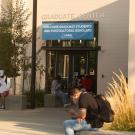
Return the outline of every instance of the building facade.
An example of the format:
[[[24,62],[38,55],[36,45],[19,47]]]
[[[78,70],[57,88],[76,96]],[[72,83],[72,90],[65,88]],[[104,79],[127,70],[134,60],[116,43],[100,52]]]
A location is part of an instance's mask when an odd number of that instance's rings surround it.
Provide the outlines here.
[[[59,21],[57,22],[74,21],[93,21],[98,22],[98,42],[97,46],[99,46],[100,50],[98,49],[95,60],[96,64],[95,73],[96,75],[94,79],[96,80],[96,92],[99,93],[106,91],[108,83],[112,80],[113,72],[118,73],[120,69],[127,77],[128,75],[128,54],[129,32],[129,10],[130,0],[105,0],[97,1],[99,0],[93,1],[87,0],[83,1],[73,0],[75,1],[70,0],[66,1],[62,0],[55,0],[55,2],[52,0],[46,0],[42,1],[38,1],[37,26],[38,24],[37,35],[37,51],[41,50],[39,56],[41,60],[41,64],[45,65],[46,72],[45,76],[42,76],[42,81],[41,86],[43,89],[45,85],[47,86],[46,80],[48,80],[47,72],[49,72],[48,69],[50,56],[49,55],[50,52],[45,49],[46,46],[51,43],[59,45],[61,44],[71,44],[71,42],[65,42],[57,40],[57,42],[53,41],[46,41],[42,39],[42,22],[54,22]],[[68,66],[64,67],[64,63],[65,61],[65,65],[69,63],[75,59],[76,57],[81,59],[77,61],[83,60],[82,61],[86,60],[86,62],[88,65],[87,69],[91,66],[89,62],[93,58],[87,57],[88,54],[86,50],[80,50],[80,54],[75,54],[74,50],[70,49],[71,53],[75,55],[73,59],[69,53],[63,50],[63,53],[59,53],[58,57],[60,57],[60,61],[64,60],[61,62],[59,62],[60,68],[61,71],[65,71],[60,75],[64,74],[67,78],[66,74],[70,74],[69,72]],[[29,9],[32,13],[32,0],[25,0]],[[74,75],[80,75],[80,72],[89,74],[90,72],[86,72],[82,70],[76,72]],[[31,30],[32,22],[30,17],[29,24],[30,24],[28,29]],[[74,44],[83,44],[83,42],[79,40]],[[37,77],[39,81],[40,75],[38,72]],[[73,71],[72,74],[67,77],[73,77]],[[29,50],[32,50],[28,48],[28,54],[30,54]],[[79,63],[74,64],[79,67]],[[68,61],[70,56],[70,62]],[[52,55],[54,55],[52,51]],[[91,72],[92,75],[92,69]]]

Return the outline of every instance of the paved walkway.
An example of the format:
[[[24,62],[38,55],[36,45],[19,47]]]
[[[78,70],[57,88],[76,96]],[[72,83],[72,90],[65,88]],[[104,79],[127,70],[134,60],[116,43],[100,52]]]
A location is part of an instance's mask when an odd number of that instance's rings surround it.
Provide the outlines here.
[[[63,128],[63,121],[68,118],[66,112],[61,108],[42,108],[44,109],[26,110],[14,111],[0,110],[0,135],[64,135]],[[131,133],[127,132],[111,132],[103,131],[98,133],[94,132],[83,132],[79,135],[135,135],[135,132]]]
[[[3,135],[63,135],[63,122],[65,118],[66,120],[66,112],[62,111],[64,110],[60,108],[57,109],[53,108],[49,108],[45,109],[38,109],[32,110],[14,111],[6,111],[0,110],[0,134]]]

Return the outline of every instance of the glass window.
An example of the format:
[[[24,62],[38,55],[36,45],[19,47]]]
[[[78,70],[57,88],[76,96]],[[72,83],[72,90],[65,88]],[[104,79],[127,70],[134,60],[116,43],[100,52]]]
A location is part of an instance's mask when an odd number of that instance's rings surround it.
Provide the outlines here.
[[[47,71],[48,77],[55,77],[55,72],[56,66],[55,68],[56,58],[56,53],[52,51],[49,51],[47,54]]]
[[[97,41],[95,37],[94,38],[93,40],[50,40],[46,41],[46,45],[49,47],[87,47],[85,46],[90,47],[96,47],[97,45]]]
[[[71,47],[71,41],[69,40],[65,41],[62,41],[62,47]]]
[[[97,63],[96,59],[97,55],[97,52],[95,51],[90,51],[89,54],[89,64],[88,71],[90,75],[95,75],[95,71]]]
[[[46,41],[46,45],[47,47],[51,47],[52,46],[52,42],[53,41],[50,40]]]
[[[86,46],[89,47],[96,47],[97,45],[97,41],[95,36],[93,40],[90,40],[86,41]]]

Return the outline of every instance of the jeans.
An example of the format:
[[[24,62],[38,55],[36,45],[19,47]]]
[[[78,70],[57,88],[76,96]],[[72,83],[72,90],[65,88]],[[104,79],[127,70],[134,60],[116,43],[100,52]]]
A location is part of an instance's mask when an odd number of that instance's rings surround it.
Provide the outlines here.
[[[75,119],[70,119],[72,120],[68,120],[64,121],[64,129],[65,135],[75,135],[75,132],[78,131],[96,131],[99,129],[95,128],[91,128],[91,125],[89,124],[84,120],[82,120],[79,124],[78,121]]]
[[[68,98],[66,94],[60,90],[57,90],[55,94],[57,98],[58,96],[62,101],[63,104],[67,104],[68,102]]]

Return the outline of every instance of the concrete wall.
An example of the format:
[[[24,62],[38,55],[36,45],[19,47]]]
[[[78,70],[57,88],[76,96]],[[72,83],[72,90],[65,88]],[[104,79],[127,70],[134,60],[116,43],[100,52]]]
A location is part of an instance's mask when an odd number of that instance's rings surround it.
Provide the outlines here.
[[[129,51],[128,66],[128,77],[129,87],[135,91],[135,20],[134,16],[135,8],[135,0],[130,0],[130,10],[129,21],[130,19],[129,26]]]
[[[129,0],[102,0],[98,1],[98,0],[93,1],[85,0],[85,2],[80,0],[80,1],[76,0],[72,1],[73,0],[64,1],[66,0],[44,0],[44,2],[42,1],[38,1],[38,18],[37,22],[38,26],[42,24],[42,21],[56,21],[77,20],[95,20],[99,21],[99,46],[101,46],[101,50],[98,55],[98,93],[99,93],[106,90],[107,83],[110,82],[113,74],[112,72],[114,72],[119,73],[119,69],[121,69],[125,75],[126,77],[128,73],[128,36],[129,14]],[[29,0],[28,3],[30,9],[32,10],[32,0]],[[104,78],[102,78],[102,75],[104,75]]]
[[[118,72],[120,68],[124,73],[127,77],[128,67],[128,41],[129,9],[129,0],[97,0],[93,1],[87,0],[83,1],[79,0],[73,0],[75,1],[69,0],[68,1],[62,0],[46,0],[42,1],[38,1],[37,25],[41,27],[42,21],[56,21],[77,20],[95,20],[99,21],[99,46],[101,46],[101,50],[98,54],[98,92],[100,92],[106,90],[107,82],[111,81],[112,73],[113,72]],[[39,30],[37,36],[37,51],[42,45],[40,29]],[[27,3],[28,8],[30,8],[31,13],[32,11],[32,1],[34,0],[25,0]],[[29,28],[31,31],[32,25],[32,15],[29,21]],[[44,54],[41,56],[43,60],[42,61],[44,62],[45,55]],[[31,50],[30,48],[28,52],[30,54]],[[104,75],[104,78],[102,78],[102,75]]]

